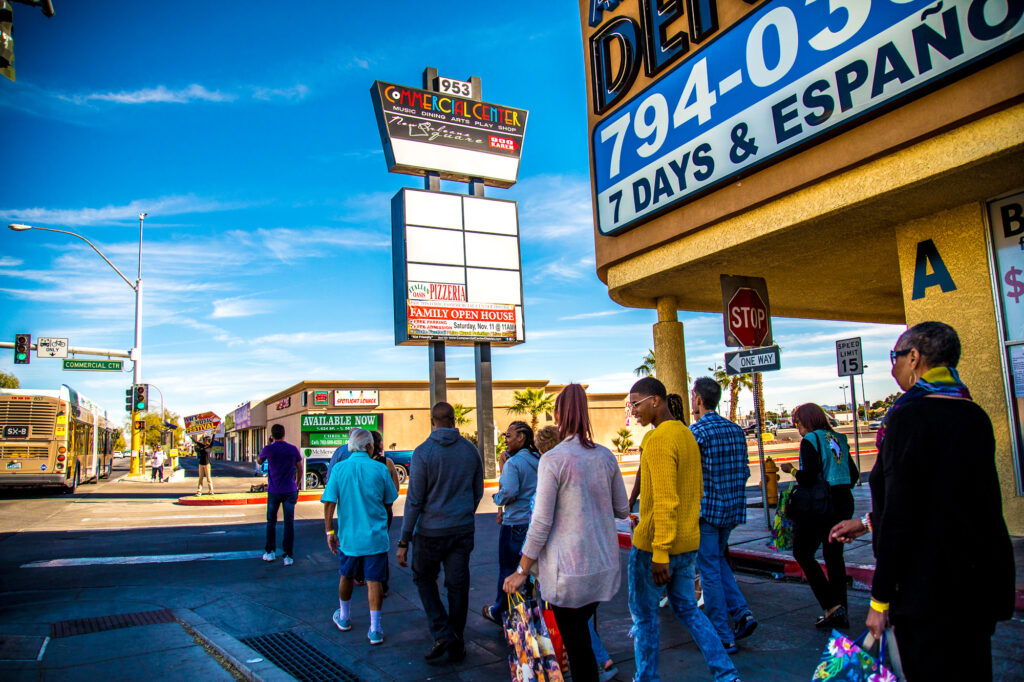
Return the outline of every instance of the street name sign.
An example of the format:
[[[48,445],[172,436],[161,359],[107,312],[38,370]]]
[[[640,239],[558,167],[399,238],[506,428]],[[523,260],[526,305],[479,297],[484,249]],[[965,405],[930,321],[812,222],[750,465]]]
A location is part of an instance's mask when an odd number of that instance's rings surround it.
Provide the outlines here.
[[[838,376],[850,376],[863,374],[862,346],[860,337],[853,338],[836,341],[836,349]]]
[[[46,337],[39,337],[36,342],[37,348],[37,358],[67,358],[68,352],[68,338]]]
[[[65,359],[63,361],[63,370],[86,371],[102,371],[121,372],[123,369],[123,361],[119,360],[98,360],[76,359]]]
[[[778,346],[766,346],[768,347],[754,348],[728,352],[724,355],[727,375],[733,375],[758,372],[773,371],[781,369],[781,363],[780,350]]]
[[[721,275],[720,279],[723,298],[723,317],[726,346],[757,347],[772,345],[771,317],[767,287],[764,278]]]

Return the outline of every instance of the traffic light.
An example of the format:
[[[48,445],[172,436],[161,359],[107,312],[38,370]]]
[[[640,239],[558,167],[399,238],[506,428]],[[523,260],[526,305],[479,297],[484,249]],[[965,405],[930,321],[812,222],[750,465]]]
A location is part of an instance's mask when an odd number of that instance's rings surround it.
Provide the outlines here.
[[[135,411],[146,411],[148,407],[148,385],[146,384],[134,385],[134,407]]]
[[[30,364],[31,338],[31,334],[16,334],[15,338],[14,359],[14,364]]]
[[[125,404],[126,412],[133,412],[133,402],[134,386],[129,388],[125,392]]]

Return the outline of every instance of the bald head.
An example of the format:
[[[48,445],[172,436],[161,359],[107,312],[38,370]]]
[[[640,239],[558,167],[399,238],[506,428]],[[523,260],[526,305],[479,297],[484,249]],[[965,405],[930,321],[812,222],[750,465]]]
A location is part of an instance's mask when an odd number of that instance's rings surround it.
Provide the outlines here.
[[[436,428],[453,428],[455,425],[455,414],[453,406],[446,402],[438,402],[431,408],[431,424]]]

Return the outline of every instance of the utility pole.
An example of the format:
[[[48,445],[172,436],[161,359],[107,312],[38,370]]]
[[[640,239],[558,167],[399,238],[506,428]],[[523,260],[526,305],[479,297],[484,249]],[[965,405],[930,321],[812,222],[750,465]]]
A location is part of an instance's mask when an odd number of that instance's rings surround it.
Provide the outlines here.
[[[135,293],[135,318],[134,345],[131,352],[133,364],[133,386],[141,385],[142,381],[142,348],[141,344],[142,318],[142,251],[144,219],[148,214],[144,212],[138,214],[139,224],[138,268],[134,287]],[[145,474],[145,469],[141,446],[144,441],[144,434],[133,427],[138,416],[133,403],[132,417],[132,457],[130,471],[131,475]]]

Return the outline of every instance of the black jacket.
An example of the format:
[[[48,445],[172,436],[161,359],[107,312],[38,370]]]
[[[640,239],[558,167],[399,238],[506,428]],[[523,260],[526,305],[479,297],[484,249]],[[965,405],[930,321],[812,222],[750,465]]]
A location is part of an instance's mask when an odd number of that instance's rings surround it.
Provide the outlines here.
[[[882,447],[871,473],[873,544],[877,561],[872,588],[873,599],[889,603],[893,618],[949,620],[954,613],[961,622],[990,623],[1012,617],[1015,598],[1015,570],[1012,547],[1002,512],[1001,493],[995,462],[995,444],[992,425],[985,411],[969,400],[937,398],[921,398],[898,408],[888,420]]]

